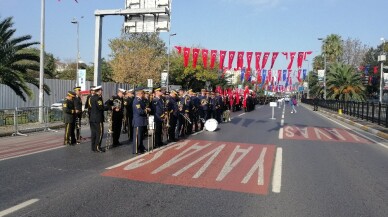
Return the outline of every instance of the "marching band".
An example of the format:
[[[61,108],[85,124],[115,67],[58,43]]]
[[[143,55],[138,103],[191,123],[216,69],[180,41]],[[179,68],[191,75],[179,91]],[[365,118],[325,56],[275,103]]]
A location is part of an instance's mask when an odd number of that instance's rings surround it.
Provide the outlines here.
[[[111,147],[116,147],[122,145],[119,141],[121,134],[127,134],[129,142],[133,144],[133,154],[140,154],[148,151],[142,141],[148,136],[152,136],[152,148],[160,147],[172,142],[175,142],[195,132],[204,130],[206,127],[205,123],[210,119],[213,119],[208,123],[213,122],[219,123],[231,121],[230,115],[230,111],[235,111],[241,109],[248,111],[253,110],[255,104],[252,93],[244,94],[244,96],[229,93],[221,95],[219,91],[209,93],[206,89],[202,89],[199,95],[191,89],[187,91],[181,89],[168,92],[158,87],[152,91],[148,92],[141,88],[126,90],[119,88],[116,95],[112,97],[103,103],[101,86],[96,87],[92,86],[85,102],[85,108],[89,116],[89,121],[91,133],[91,149],[95,152],[103,152]],[[73,92],[69,91],[63,104],[64,120],[66,127],[64,145],[70,145],[79,144],[81,136],[82,99],[80,93],[80,87],[75,87]],[[102,140],[104,132],[105,112],[108,112],[107,119],[108,125],[107,144],[102,148]]]

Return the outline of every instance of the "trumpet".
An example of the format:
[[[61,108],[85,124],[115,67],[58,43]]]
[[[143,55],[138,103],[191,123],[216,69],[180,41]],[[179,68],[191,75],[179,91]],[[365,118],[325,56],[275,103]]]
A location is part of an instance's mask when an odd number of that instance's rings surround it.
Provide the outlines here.
[[[188,114],[184,114],[180,113],[179,114],[184,117],[186,121],[190,124],[192,124],[191,120],[190,119],[187,115]]]

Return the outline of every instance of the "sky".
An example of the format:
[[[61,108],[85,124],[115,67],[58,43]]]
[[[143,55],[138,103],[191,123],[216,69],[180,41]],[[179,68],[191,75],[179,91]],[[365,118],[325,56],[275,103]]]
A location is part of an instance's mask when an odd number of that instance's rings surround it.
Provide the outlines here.
[[[312,58],[321,52],[321,42],[316,39],[333,33],[338,34],[344,39],[351,38],[361,40],[364,44],[374,47],[381,43],[380,38],[384,37],[388,39],[388,17],[386,11],[388,4],[388,0],[242,0],[172,0],[171,29],[170,33],[178,34],[171,38],[171,48],[175,45],[190,47],[200,47],[217,50],[238,51],[287,52],[314,51],[308,58],[310,63]],[[46,22],[45,47],[46,51],[63,61],[75,61],[77,53],[76,25],[70,22],[74,17],[79,20],[80,34],[80,59],[87,63],[93,62],[94,56],[94,43],[95,21],[94,11],[98,9],[123,9],[125,0],[78,0],[78,4],[73,0],[46,0]],[[13,15],[14,26],[17,30],[15,36],[32,35],[32,41],[40,42],[40,24],[41,0],[0,0],[0,20]],[[110,53],[109,40],[120,36],[124,20],[123,16],[107,16],[103,18],[102,56],[108,59]],[[283,56],[279,55],[275,68],[286,68],[287,64]],[[168,44],[168,33],[160,33],[161,38]]]

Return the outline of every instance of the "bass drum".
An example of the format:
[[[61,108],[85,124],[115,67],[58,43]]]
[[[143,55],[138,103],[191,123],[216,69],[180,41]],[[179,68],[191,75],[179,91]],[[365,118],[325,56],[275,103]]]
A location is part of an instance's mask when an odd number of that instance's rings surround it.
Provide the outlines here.
[[[218,123],[216,119],[210,119],[206,121],[204,125],[205,129],[208,131],[212,132],[216,130],[218,125]]]

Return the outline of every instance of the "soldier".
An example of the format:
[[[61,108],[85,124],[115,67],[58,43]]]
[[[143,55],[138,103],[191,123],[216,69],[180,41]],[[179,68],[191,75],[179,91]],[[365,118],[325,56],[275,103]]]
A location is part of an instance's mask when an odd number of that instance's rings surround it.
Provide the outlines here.
[[[149,114],[150,110],[150,109],[146,107],[144,100],[144,90],[141,88],[135,89],[136,93],[136,97],[133,102],[133,125],[134,129],[133,154],[142,153],[143,153],[147,151],[143,144],[143,139],[144,135],[143,131],[146,126],[147,128],[147,114]]]
[[[219,92],[217,91],[216,90],[215,103],[215,118],[219,124],[220,122],[221,124],[222,121],[221,116],[222,118],[223,108],[223,102],[222,97],[221,97]]]
[[[81,127],[82,109],[82,100],[80,90],[81,92],[81,86],[80,88],[79,86],[74,88],[74,93],[75,91],[76,95],[73,100],[74,101],[75,111],[75,131],[76,140],[77,144],[80,144],[81,139],[80,130],[81,132]]]
[[[132,141],[133,139],[133,122],[132,124],[133,116],[133,110],[132,106],[134,98],[134,93],[133,89],[126,91],[126,98],[124,101],[124,106],[126,110],[126,118],[128,137],[129,141]]]
[[[164,102],[162,98],[162,93],[160,88],[158,88],[154,90],[155,92],[155,96],[152,101],[151,111],[154,116],[155,130],[155,141],[154,147],[159,147],[164,145],[162,141],[163,122],[164,122],[165,115]]]
[[[91,96],[90,99],[90,119],[91,137],[91,141],[92,151],[97,152],[104,152],[106,151],[101,148],[101,144],[104,130],[103,121],[104,123],[104,111],[108,109],[103,104],[102,94],[102,90],[101,86],[98,86],[93,89],[95,91],[95,95]]]
[[[197,132],[199,131],[198,123],[199,117],[199,113],[198,111],[200,106],[200,102],[199,98],[198,98],[196,93],[192,91],[189,91],[190,98],[190,102],[191,112],[188,114],[190,114],[190,118],[192,123],[193,126],[194,124],[194,131]],[[193,127],[189,128],[192,129]]]
[[[74,98],[76,94],[74,92],[70,91],[69,91],[67,95],[65,100],[62,105],[63,106],[63,110],[64,118],[65,128],[64,145],[74,145],[76,142],[74,131],[75,122],[74,121],[74,117],[76,113],[73,98]]]
[[[90,88],[89,92],[90,92],[86,99],[84,109],[87,110],[88,114],[89,119],[90,117],[90,101],[91,95],[92,97],[95,93],[95,91],[93,89],[96,87],[94,86],[90,86]]]
[[[178,105],[176,101],[177,99],[177,92],[173,90],[172,90],[167,98],[166,103],[167,103],[168,121],[169,126],[168,129],[168,142],[176,142],[177,140],[175,133],[175,130],[177,126],[178,112]]]
[[[208,118],[208,113],[209,101],[207,96],[206,95],[206,91],[207,90],[203,89],[201,91],[201,96],[198,97],[198,98],[200,102],[199,111],[198,109],[199,114],[200,124],[200,130],[203,130],[204,128],[204,124],[205,122]]]
[[[119,88],[116,96],[114,96],[105,102],[105,106],[109,108],[112,112],[112,122],[113,136],[112,134],[113,142],[112,147],[117,147],[121,145],[120,141],[119,140],[121,133],[122,124],[123,118],[123,114],[124,106],[123,97],[125,93],[125,89]]]

